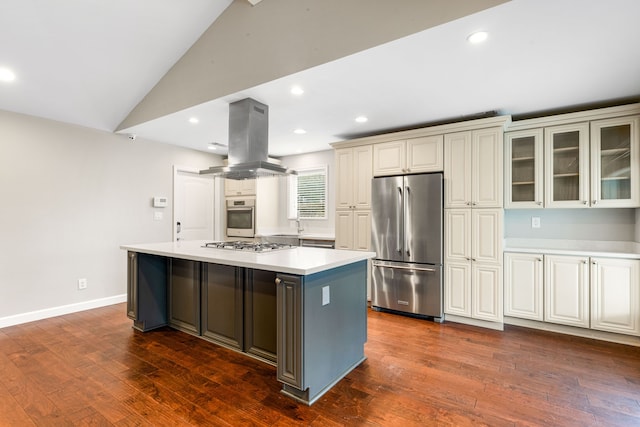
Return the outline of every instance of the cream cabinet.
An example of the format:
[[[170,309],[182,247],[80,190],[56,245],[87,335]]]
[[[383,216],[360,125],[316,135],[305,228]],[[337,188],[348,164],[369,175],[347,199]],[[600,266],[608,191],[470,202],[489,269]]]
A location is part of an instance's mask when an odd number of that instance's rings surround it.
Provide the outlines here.
[[[554,208],[577,208],[589,206],[589,123],[578,123],[545,128],[545,207]]]
[[[543,255],[539,254],[523,253],[504,253],[504,315],[508,316],[540,321],[544,321],[543,278]]]
[[[604,207],[640,207],[640,177],[638,169],[640,165],[640,116],[633,116],[595,121],[590,123],[591,137],[590,151],[591,157],[591,206]]]
[[[371,209],[371,179],[373,178],[372,167],[372,149],[371,145],[337,149],[335,151],[336,173],[337,177],[336,181],[337,185],[336,190],[336,209]]]
[[[229,179],[225,179],[225,196],[230,197],[235,196],[239,196],[256,195],[256,179],[237,180]]]
[[[527,319],[629,335],[640,336],[640,260],[566,255],[556,255],[525,253],[507,253],[505,254],[504,281],[504,312],[505,316]]]
[[[544,321],[552,323],[588,328],[589,324],[589,258],[578,256],[552,255],[544,255],[544,294],[545,306]]]
[[[336,225],[335,232],[336,236],[335,245],[335,249],[343,249],[369,251],[371,248],[371,213],[368,209],[362,211],[358,210],[354,211],[350,210],[338,210],[336,213]]]
[[[444,283],[445,293],[445,313],[490,321],[498,322],[502,320],[502,245],[503,213],[502,209],[445,209],[445,278]]]
[[[453,133],[444,135],[444,154],[445,208],[458,208],[465,207],[484,208],[503,207],[503,135],[502,128],[488,128],[479,130]]]
[[[572,123],[508,132],[505,137],[505,208],[535,208],[640,207],[640,116],[635,115]]]
[[[601,258],[594,257],[590,259],[591,265],[591,329],[640,336],[640,260]]]
[[[373,149],[373,172],[374,176],[397,175],[411,173],[434,172],[443,170],[443,135],[436,135],[382,143],[374,144]]]
[[[543,207],[544,188],[543,181],[543,129],[536,129],[506,133],[504,154],[505,164],[505,208],[510,209],[517,208],[534,209]]]

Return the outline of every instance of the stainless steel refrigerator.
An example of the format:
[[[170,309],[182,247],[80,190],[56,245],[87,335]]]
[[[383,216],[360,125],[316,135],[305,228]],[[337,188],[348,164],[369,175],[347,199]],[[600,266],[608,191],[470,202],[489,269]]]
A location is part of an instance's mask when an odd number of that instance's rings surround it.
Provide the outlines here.
[[[443,260],[443,177],[442,173],[423,174],[374,178],[372,182],[372,247],[377,255],[372,264],[372,305],[374,309],[387,309],[415,315],[432,317],[437,321],[441,321],[443,316],[442,264]]]

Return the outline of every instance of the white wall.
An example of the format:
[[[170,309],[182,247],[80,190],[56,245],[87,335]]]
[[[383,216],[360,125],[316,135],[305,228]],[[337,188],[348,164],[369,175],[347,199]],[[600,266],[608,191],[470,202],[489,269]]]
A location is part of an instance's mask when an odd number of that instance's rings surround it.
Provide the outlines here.
[[[200,168],[222,164],[219,156],[141,139],[130,141],[124,136],[22,115],[0,111],[0,224],[2,228],[0,244],[0,320],[7,317],[121,295],[126,292],[126,253],[118,247],[123,244],[172,240],[172,189],[173,165],[190,166]],[[153,221],[152,196],[167,196],[170,202],[161,221]],[[77,290],[77,278],[88,278],[88,289]]]
[[[505,238],[528,238],[607,241],[637,241],[638,240],[635,209],[592,209],[552,209],[530,210],[505,210]],[[531,228],[531,217],[541,217],[541,228],[537,229]]]
[[[327,204],[327,219],[323,220],[302,220],[302,224],[304,228],[303,233],[329,234],[334,235],[335,231],[335,188],[336,184],[335,179],[334,150],[323,151],[291,156],[285,156],[281,160],[282,165],[292,169],[307,168],[319,166],[327,166],[328,181],[327,193],[328,197]],[[286,219],[287,209],[287,197],[286,180],[280,180],[279,203],[280,218],[279,225],[281,231],[296,232],[296,225],[295,221],[290,221]]]

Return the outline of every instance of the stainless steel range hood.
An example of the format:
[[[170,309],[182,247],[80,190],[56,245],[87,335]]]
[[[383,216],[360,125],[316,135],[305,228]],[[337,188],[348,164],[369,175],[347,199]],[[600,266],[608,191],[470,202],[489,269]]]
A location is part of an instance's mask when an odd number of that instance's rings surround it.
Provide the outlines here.
[[[211,174],[229,179],[241,180],[260,177],[296,174],[295,171],[268,161],[268,106],[251,98],[248,98],[231,103],[229,110],[229,131],[228,166],[219,166],[200,171],[200,174]]]

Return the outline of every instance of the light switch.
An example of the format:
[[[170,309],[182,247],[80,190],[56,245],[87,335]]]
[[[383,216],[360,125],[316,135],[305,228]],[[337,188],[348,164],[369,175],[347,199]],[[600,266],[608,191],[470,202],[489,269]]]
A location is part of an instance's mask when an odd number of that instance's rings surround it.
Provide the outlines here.
[[[159,221],[163,219],[163,212],[159,211],[154,211],[154,219],[155,221]]]
[[[322,305],[324,306],[329,304],[330,302],[330,287],[328,286],[324,286],[322,289]]]

